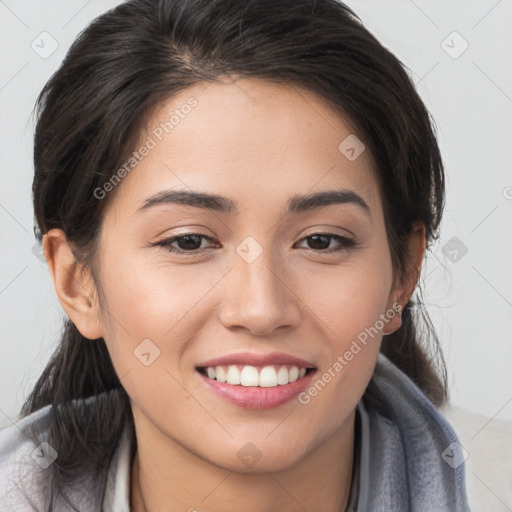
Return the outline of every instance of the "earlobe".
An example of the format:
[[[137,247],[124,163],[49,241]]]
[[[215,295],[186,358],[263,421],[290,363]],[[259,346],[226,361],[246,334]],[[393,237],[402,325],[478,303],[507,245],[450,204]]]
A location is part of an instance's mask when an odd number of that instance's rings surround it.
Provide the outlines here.
[[[97,339],[103,336],[101,325],[95,284],[89,272],[84,270],[83,264],[77,261],[63,231],[59,229],[52,229],[43,236],[43,250],[59,301],[71,320],[84,337],[91,339]]]
[[[399,296],[397,295],[392,303],[388,303],[388,307],[385,314],[386,320],[385,325],[383,329],[383,334],[390,334],[396,331],[401,327],[402,323],[402,314],[403,306],[399,299]]]
[[[388,302],[388,311],[394,311],[395,313],[384,329],[383,334],[390,334],[398,330],[402,324],[402,312],[409,301],[415,289],[420,273],[422,263],[426,248],[426,233],[424,223],[418,222],[413,225],[408,242],[408,254],[404,256],[408,258],[407,265],[407,273],[393,289],[390,295],[390,302]]]

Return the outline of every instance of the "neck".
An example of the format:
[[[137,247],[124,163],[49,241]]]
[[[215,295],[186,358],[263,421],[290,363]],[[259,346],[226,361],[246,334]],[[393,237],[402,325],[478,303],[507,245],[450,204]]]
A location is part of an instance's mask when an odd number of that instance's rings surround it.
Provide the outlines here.
[[[174,442],[160,432],[154,436],[144,436],[139,442],[132,469],[132,512],[157,512],[170,509],[197,512],[207,510],[213,512],[232,512],[242,510],[250,512],[264,512],[270,510],[289,512],[300,510],[319,510],[319,503],[323,512],[343,512],[346,508],[351,487],[354,444],[354,413],[342,426],[322,444],[291,467],[279,471],[252,473],[238,473],[214,465]]]

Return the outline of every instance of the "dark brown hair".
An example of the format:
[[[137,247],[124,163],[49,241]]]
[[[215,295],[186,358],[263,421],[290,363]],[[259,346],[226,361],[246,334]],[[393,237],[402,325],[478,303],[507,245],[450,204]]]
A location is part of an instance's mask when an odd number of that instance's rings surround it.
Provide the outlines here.
[[[37,238],[52,228],[61,228],[75,248],[77,260],[94,270],[94,258],[105,202],[97,199],[93,192],[104,185],[127,158],[140,134],[142,120],[158,103],[199,82],[211,82],[227,76],[256,77],[278,83],[293,84],[318,94],[346,114],[369,150],[382,191],[387,234],[396,276],[408,271],[407,241],[415,221],[425,224],[428,246],[436,238],[444,204],[444,171],[432,121],[403,64],[372,35],[350,9],[337,0],[129,0],[96,19],[75,40],[58,71],[51,77],[38,98],[35,139],[33,195]],[[50,435],[58,445],[59,457],[53,466],[56,489],[82,460],[98,466],[112,455],[124,424],[133,422],[129,400],[112,365],[104,340],[86,340],[68,319],[60,343],[21,411],[25,415],[51,404]],[[403,325],[397,332],[384,337],[381,350],[438,405],[446,398],[446,373],[437,338],[418,294],[402,311]],[[89,417],[86,431],[80,425],[80,407],[70,405],[71,399],[83,404],[86,397],[101,396]]]

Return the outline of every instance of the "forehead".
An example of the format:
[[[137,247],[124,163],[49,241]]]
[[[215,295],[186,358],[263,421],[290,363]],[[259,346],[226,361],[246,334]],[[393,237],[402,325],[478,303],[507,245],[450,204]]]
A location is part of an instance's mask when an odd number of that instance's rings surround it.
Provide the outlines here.
[[[292,84],[277,84],[253,78],[239,80],[227,79],[219,83],[200,83],[181,91],[170,99],[159,104],[147,117],[135,148],[136,159],[115,191],[114,205],[122,205],[123,209],[135,211],[141,206],[145,198],[162,190],[172,189],[201,191],[231,197],[242,207],[260,207],[262,198],[266,203],[281,204],[293,195],[336,188],[352,189],[376,207],[380,202],[371,156],[365,149],[355,160],[353,152],[346,154],[347,147],[352,145],[358,154],[364,147],[355,133],[351,123],[320,96]],[[141,155],[143,147],[149,148]]]

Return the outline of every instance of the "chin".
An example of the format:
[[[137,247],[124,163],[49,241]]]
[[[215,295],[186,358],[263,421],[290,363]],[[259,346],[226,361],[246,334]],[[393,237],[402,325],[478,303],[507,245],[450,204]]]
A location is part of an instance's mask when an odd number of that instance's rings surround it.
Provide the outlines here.
[[[284,445],[282,436],[278,441],[279,446],[275,446],[276,442],[269,443],[264,440],[251,442],[249,441],[240,443],[232,442],[230,446],[225,448],[223,453],[214,454],[207,459],[213,464],[226,470],[244,474],[253,474],[283,471],[293,466],[302,460],[306,455],[303,448],[304,443],[300,449],[294,444]]]

